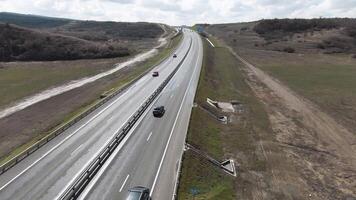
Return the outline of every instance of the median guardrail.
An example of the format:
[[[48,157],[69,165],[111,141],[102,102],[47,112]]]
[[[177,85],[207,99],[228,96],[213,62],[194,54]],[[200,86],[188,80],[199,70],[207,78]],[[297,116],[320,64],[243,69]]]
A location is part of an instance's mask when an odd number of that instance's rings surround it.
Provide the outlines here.
[[[0,175],[2,174],[27,157],[44,145],[53,139],[84,118],[90,114],[95,110],[112,99],[116,96],[121,93],[141,78],[154,68],[154,67],[159,65],[165,61],[165,60],[170,58],[170,56],[165,59],[162,60],[157,64],[151,67],[147,70],[134,79],[124,85],[117,90],[101,100],[97,103],[80,114],[67,123],[59,127],[52,132],[35,143],[17,155],[12,158],[8,161],[0,166]]]
[[[191,38],[190,43],[188,50],[182,59],[174,70],[170,74],[161,84],[140,107],[135,113],[128,121],[127,123],[123,125],[123,128],[118,131],[115,136],[108,144],[98,155],[88,166],[73,183],[70,187],[66,189],[59,199],[64,200],[73,200],[77,199],[86,186],[88,185],[90,181],[96,174],[104,164],[106,161],[129,132],[134,125],[156,98],[162,91],[175,74],[183,63],[189,52],[192,44],[192,40]]]

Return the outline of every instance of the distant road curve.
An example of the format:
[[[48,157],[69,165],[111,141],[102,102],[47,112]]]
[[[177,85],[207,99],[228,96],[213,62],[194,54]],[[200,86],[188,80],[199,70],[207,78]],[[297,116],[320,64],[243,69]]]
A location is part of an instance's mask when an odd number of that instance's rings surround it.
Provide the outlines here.
[[[145,60],[150,58],[157,54],[158,50],[156,49],[166,44],[166,38],[161,38],[158,40],[160,44],[152,49],[146,52],[137,55],[133,58],[121,63],[116,64],[114,68],[109,70],[90,77],[86,77],[81,79],[75,80],[65,84],[52,88],[43,91],[18,101],[14,104],[0,111],[0,119],[10,115],[25,108],[42,101],[71,90],[82,86],[95,81],[99,79],[114,73],[118,71],[123,68]]]

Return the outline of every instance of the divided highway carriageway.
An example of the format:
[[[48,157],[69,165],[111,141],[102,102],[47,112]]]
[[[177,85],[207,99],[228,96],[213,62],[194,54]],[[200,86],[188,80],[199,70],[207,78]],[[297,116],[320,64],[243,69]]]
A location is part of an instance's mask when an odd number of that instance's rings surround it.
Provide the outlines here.
[[[153,200],[165,200],[174,198],[177,178],[191,111],[198,82],[202,63],[203,50],[201,38],[197,33],[184,29],[182,42],[175,52],[176,58],[171,56],[129,87],[119,94],[42,147],[8,170],[0,176],[0,200],[12,200],[87,199],[125,199],[130,188],[136,186],[143,186],[149,188]],[[152,114],[152,109],[157,106],[164,106],[166,111],[162,118],[155,118]],[[152,77],[152,71],[159,71],[159,77]]]

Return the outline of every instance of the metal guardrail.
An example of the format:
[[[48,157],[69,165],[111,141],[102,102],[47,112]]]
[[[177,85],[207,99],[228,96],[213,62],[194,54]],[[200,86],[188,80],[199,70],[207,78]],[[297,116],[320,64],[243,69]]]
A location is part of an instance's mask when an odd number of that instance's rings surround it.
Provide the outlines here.
[[[27,157],[44,145],[56,137],[75,124],[79,121],[84,118],[90,114],[95,110],[101,106],[109,101],[116,96],[121,93],[141,78],[149,72],[153,68],[156,66],[160,65],[162,63],[166,60],[170,58],[171,57],[167,57],[167,58],[162,60],[157,64],[153,66],[131,81],[123,86],[119,89],[101,100],[96,104],[80,114],[67,123],[63,125],[56,129],[52,132],[38,141],[34,144],[23,151],[8,161],[0,166],[0,175],[4,173],[8,170]]]
[[[88,185],[90,181],[96,174],[107,160],[134,125],[143,114],[146,110],[156,98],[162,91],[178,70],[184,61],[188,54],[191,48],[192,42],[191,38],[189,47],[187,52],[174,70],[170,74],[154,92],[141,106],[131,118],[123,127],[123,128],[116,133],[114,138],[108,144],[99,154],[80,175],[69,188],[66,189],[59,199],[64,200],[73,200],[77,199],[86,186]]]

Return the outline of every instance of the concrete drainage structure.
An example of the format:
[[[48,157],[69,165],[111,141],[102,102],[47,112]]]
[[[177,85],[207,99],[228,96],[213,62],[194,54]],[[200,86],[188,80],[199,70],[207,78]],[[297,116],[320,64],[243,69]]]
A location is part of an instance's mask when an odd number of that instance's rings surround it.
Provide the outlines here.
[[[235,112],[235,109],[232,103],[226,102],[220,102],[212,100],[208,98],[207,99],[207,103],[212,106],[222,111],[223,112],[227,112],[227,113],[231,112]]]
[[[220,116],[216,118],[218,119],[218,120],[224,124],[227,124],[228,119],[227,116]]]
[[[210,156],[206,153],[202,151],[187,143],[186,144],[185,151],[191,150],[191,151],[204,158],[214,165],[218,167],[228,174],[236,177],[237,175],[234,160],[232,159],[228,159],[223,161],[219,161]]]

